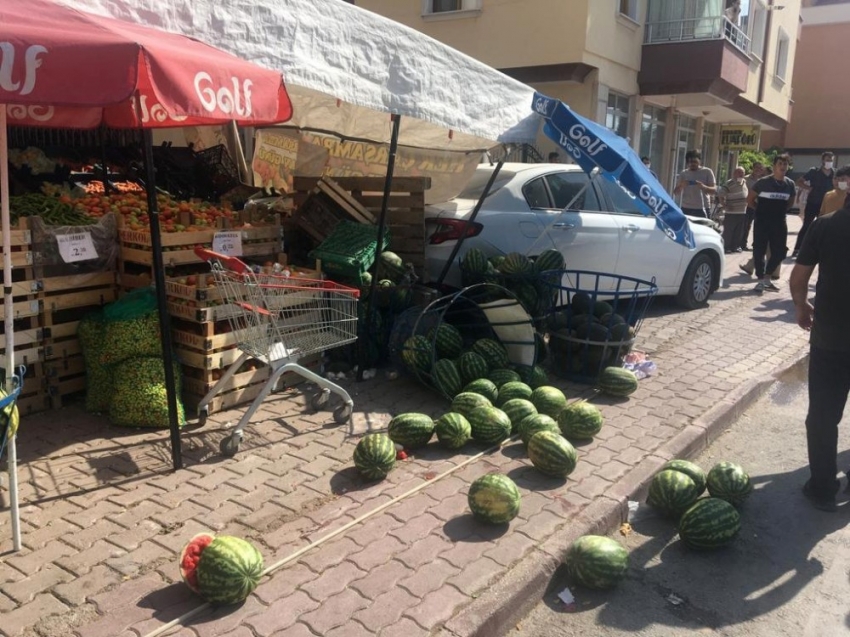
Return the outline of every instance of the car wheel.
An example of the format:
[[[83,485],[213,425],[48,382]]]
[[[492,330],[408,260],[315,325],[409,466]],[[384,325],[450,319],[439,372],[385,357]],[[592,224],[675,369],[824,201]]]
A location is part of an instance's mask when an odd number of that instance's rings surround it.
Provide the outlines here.
[[[695,309],[705,305],[712,292],[715,278],[715,264],[709,255],[703,253],[697,255],[690,263],[683,278],[679,292],[676,298],[678,304],[689,309]]]

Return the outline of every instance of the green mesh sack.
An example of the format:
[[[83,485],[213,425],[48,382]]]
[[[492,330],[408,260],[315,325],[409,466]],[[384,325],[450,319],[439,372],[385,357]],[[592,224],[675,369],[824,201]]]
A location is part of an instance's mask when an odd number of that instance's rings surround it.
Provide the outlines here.
[[[113,393],[109,408],[109,415],[111,423],[118,426],[148,428],[167,428],[169,424],[164,362],[161,358],[144,357],[128,359],[112,367],[113,381]],[[185,424],[185,410],[179,397],[181,390],[180,364],[173,363],[178,395],[178,421],[181,426]]]
[[[103,311],[104,329],[101,351],[99,362],[104,365],[112,365],[132,358],[161,356],[162,350],[160,328],[155,291],[151,288],[141,288],[131,292],[119,300],[106,306]]]
[[[86,392],[85,407],[87,411],[95,413],[103,413],[108,412],[112,394],[112,371],[106,366],[101,363],[104,345],[104,338],[106,325],[104,321],[102,311],[97,311],[84,317],[78,325],[77,334],[81,347],[86,369]]]

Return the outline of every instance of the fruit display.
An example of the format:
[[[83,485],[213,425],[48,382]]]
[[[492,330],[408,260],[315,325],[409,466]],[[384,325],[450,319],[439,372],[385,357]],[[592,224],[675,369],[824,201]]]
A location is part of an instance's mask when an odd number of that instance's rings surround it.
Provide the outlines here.
[[[514,519],[519,513],[521,504],[521,496],[515,483],[507,476],[494,471],[475,480],[469,488],[468,497],[468,504],[473,515],[478,519],[491,524],[505,524]]]
[[[685,473],[671,469],[666,469],[659,472],[653,477],[648,494],[647,502],[654,507],[659,509],[666,515],[676,519],[697,500],[700,494],[699,488],[694,481]]]
[[[729,544],[739,532],[741,527],[741,520],[738,511],[727,501],[711,497],[699,499],[681,515],[678,526],[679,536],[688,547],[695,549],[715,549]]]
[[[610,366],[602,370],[597,380],[597,386],[600,391],[611,396],[626,397],[630,395],[636,391],[638,387],[638,380],[636,375],[631,371],[620,367]]]
[[[386,477],[393,468],[396,460],[396,451],[394,443],[386,434],[378,433],[371,433],[364,436],[357,444],[353,456],[353,461],[356,468],[363,477],[368,480],[380,480]]]
[[[242,602],[252,593],[259,583],[264,567],[262,555],[250,542],[233,536],[213,536],[209,534],[202,534],[194,537],[182,551],[179,564],[182,578],[191,589],[196,592],[206,601],[214,605],[226,605]]]
[[[601,429],[603,422],[603,417],[600,410],[594,405],[585,401],[577,401],[566,406],[559,414],[558,421],[562,434],[568,439],[575,440],[591,440]]]
[[[472,429],[470,423],[462,414],[454,412],[450,412],[443,415],[435,421],[435,433],[440,444],[444,447],[451,450],[461,449],[471,438]]]
[[[496,445],[510,437],[512,429],[512,422],[506,413],[500,409],[490,406],[481,406],[471,410],[467,417],[471,427],[471,433],[473,440],[485,445]]]
[[[405,413],[393,417],[388,426],[388,435],[392,441],[407,449],[414,449],[427,445],[434,433],[435,426],[431,417],[420,413]]]
[[[516,372],[520,375],[520,380],[534,389],[547,385],[549,381],[547,372],[539,365],[535,365],[531,366],[516,366]]]
[[[562,391],[552,386],[543,385],[533,389],[530,399],[539,413],[544,414],[553,418],[557,418],[562,410],[567,406],[567,401],[566,397]]]
[[[481,407],[492,407],[491,401],[486,398],[481,394],[469,391],[465,391],[456,395],[451,404],[451,410],[461,414],[468,418],[474,409]]]
[[[565,478],[573,472],[576,466],[578,458],[576,450],[561,434],[546,430],[541,430],[533,434],[528,441],[527,448],[528,456],[535,468],[546,475],[559,478]]]
[[[77,208],[72,202],[70,196],[57,197],[40,193],[30,193],[22,195],[14,196],[9,198],[11,224],[17,224],[21,218],[37,216],[41,217],[45,224],[53,226],[80,226],[89,225],[97,222],[97,218],[89,215]]]
[[[479,378],[465,386],[462,393],[476,393],[488,399],[489,403],[494,403],[498,397],[498,388],[492,381],[486,378]]]
[[[702,495],[706,489],[706,473],[697,465],[689,461],[680,459],[675,459],[666,463],[661,470],[672,470],[682,472],[692,479],[697,489],[697,496]]]
[[[500,408],[509,418],[512,424],[512,428],[511,433],[517,433],[520,424],[522,420],[529,416],[537,414],[537,410],[531,401],[521,398],[513,398],[502,404]]]
[[[115,365],[111,368],[113,375],[113,394],[110,401],[109,412],[110,421],[115,425],[120,426],[150,428],[167,428],[169,424],[169,413],[165,382],[165,371],[162,358],[147,357],[149,358],[131,358]],[[179,364],[173,363],[178,396],[181,390],[181,376]],[[186,420],[182,402],[178,399],[178,424],[183,425]]]
[[[521,399],[530,400],[533,390],[527,385],[519,381],[511,381],[500,386],[496,405],[500,407],[510,400],[519,398]]]
[[[527,447],[530,438],[539,431],[549,431],[560,435],[561,431],[556,421],[551,417],[544,414],[537,414],[528,416],[520,422],[518,429],[519,434],[523,444]]]
[[[566,565],[568,573],[575,581],[588,588],[600,590],[611,589],[624,579],[629,565],[629,558],[627,550],[619,543],[608,537],[593,535],[587,535],[579,538],[573,542],[567,552],[566,559]]]
[[[712,497],[724,500],[735,506],[741,505],[751,493],[753,488],[749,475],[738,465],[727,461],[716,464],[708,473],[706,477],[706,485],[709,493]]]

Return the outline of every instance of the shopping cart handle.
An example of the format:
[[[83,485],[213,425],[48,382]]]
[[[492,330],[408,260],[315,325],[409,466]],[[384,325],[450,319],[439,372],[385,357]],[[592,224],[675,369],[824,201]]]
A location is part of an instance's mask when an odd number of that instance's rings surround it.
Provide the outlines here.
[[[201,246],[196,246],[194,252],[198,257],[207,262],[215,260],[221,262],[226,269],[240,274],[244,274],[251,271],[249,267],[237,257],[233,257],[214,252]]]

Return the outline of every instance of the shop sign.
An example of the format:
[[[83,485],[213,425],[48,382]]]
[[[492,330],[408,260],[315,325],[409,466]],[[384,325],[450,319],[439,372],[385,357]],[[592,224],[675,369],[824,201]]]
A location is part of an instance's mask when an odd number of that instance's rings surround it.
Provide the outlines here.
[[[98,255],[94,246],[91,233],[86,231],[72,234],[57,234],[56,237],[61,258],[66,263],[73,263],[86,260],[97,259]]]
[[[760,135],[760,126],[756,125],[729,125],[720,127],[720,147],[726,150],[735,151],[755,151],[759,150]]]
[[[237,231],[221,231],[214,234],[212,248],[213,251],[227,256],[236,257],[242,256],[243,252],[242,247],[242,239],[241,232]]]

